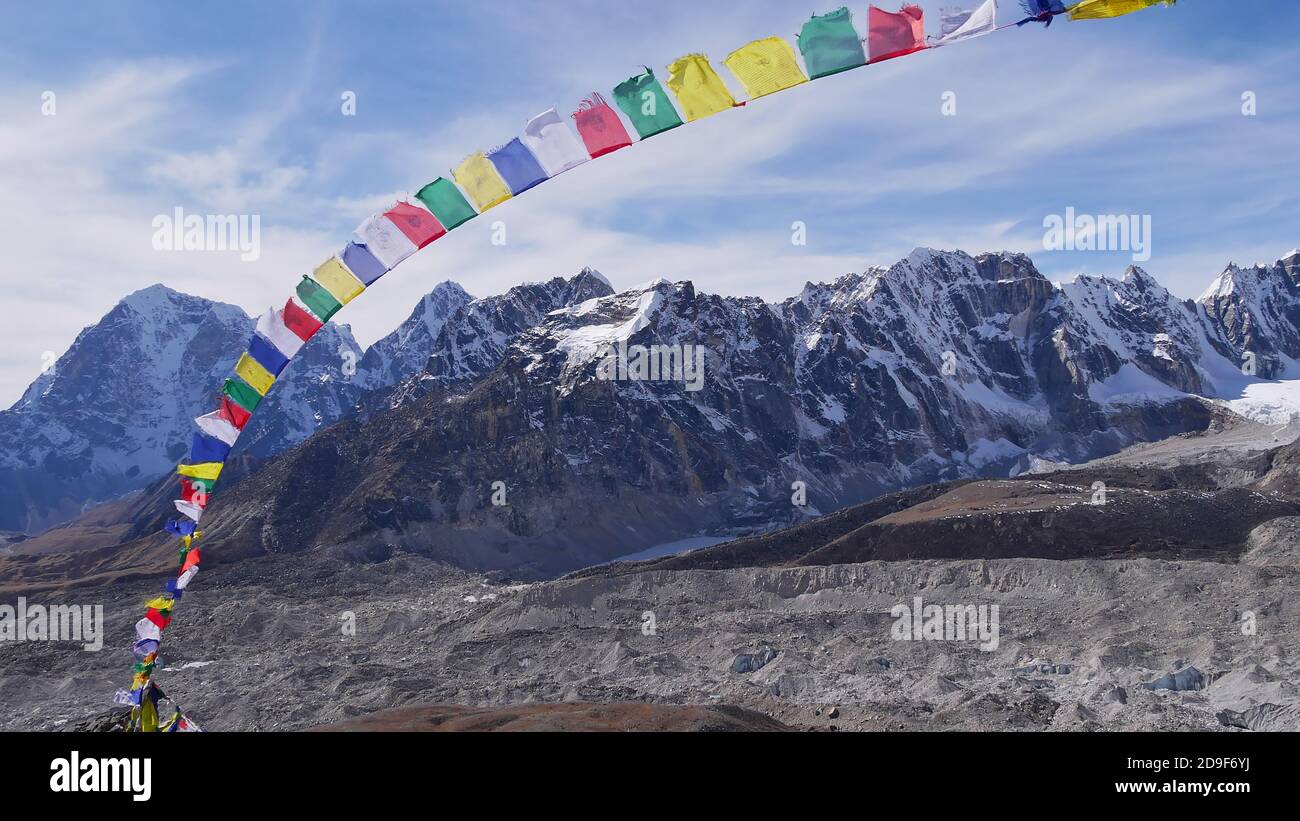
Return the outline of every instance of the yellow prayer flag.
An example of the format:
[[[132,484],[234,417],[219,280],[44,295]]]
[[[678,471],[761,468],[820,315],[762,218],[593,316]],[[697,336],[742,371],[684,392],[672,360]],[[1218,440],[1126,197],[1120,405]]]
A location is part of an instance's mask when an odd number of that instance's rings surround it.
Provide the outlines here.
[[[242,379],[261,396],[265,396],[275,381],[275,377],[246,352],[238,360],[234,373]]]
[[[455,182],[461,186],[474,202],[477,210],[481,213],[511,198],[512,194],[510,189],[487,157],[481,152],[470,156],[452,171]]]
[[[741,82],[750,98],[754,99],[807,82],[807,78],[799,66],[793,48],[784,40],[775,36],[755,41],[735,51],[723,62]]]
[[[345,305],[364,292],[365,287],[336,257],[332,257],[313,271],[313,278],[331,294],[340,304]]]
[[[1077,5],[1072,7],[1069,11],[1070,20],[1101,19],[1113,18],[1138,11],[1157,5],[1173,5],[1177,0],[1083,0]]]
[[[145,604],[146,609],[155,609],[160,611],[172,609],[173,604],[173,599],[163,596],[159,596],[152,599]]]
[[[214,462],[189,465],[182,465],[178,466],[177,471],[179,475],[193,478],[216,481],[222,470],[224,463]]]
[[[669,75],[666,82],[677,98],[687,121],[692,121],[715,114],[733,107],[737,103],[703,54],[692,54],[678,59],[668,66]]]

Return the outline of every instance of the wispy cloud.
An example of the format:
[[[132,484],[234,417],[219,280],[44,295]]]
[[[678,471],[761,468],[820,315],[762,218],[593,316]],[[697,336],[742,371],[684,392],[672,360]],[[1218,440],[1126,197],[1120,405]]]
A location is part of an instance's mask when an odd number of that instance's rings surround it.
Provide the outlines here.
[[[666,134],[573,171],[470,223],[404,264],[343,314],[364,343],[388,332],[435,282],[452,277],[478,295],[593,265],[624,287],[658,276],[693,280],[703,290],[778,299],[813,281],[896,260],[916,246],[1027,250],[1051,276],[1122,270],[1118,256],[1041,253],[1042,218],[1072,205],[1083,211],[1153,214],[1155,255],[1148,268],[1183,295],[1194,295],[1226,261],[1274,257],[1296,244],[1300,166],[1294,148],[1300,100],[1291,80],[1299,67],[1281,22],[1258,26],[1249,49],[1206,49],[1224,41],[1214,9],[1181,4],[1175,13],[1127,18],[1136,22],[1024,29],[830,78]],[[703,50],[716,60],[750,39],[777,33],[792,38],[805,12],[773,0],[729,10],[678,0],[643,6],[514,0],[472,7],[438,2],[383,13],[344,5],[250,7],[241,19],[181,10],[88,19],[61,52],[0,35],[7,63],[46,71],[58,93],[58,116],[40,116],[40,85],[7,84],[0,92],[0,220],[10,238],[2,269],[8,324],[0,354],[0,406],[18,397],[48,350],[59,352],[124,294],[157,281],[256,311],[283,300],[296,278],[342,244],[357,221],[447,170],[467,153],[504,142],[534,113],[555,104],[568,111],[591,90],[605,90],[646,63],[658,68],[685,51]],[[179,206],[190,212],[259,213],[263,219],[262,259],[245,264],[235,255],[156,252],[150,245],[152,218]],[[46,12],[34,7],[18,11],[14,30],[35,26]],[[1259,97],[1260,116],[1242,117],[1239,96],[1248,89]],[[357,93],[358,116],[341,115],[340,93]],[[958,116],[941,115],[941,94],[956,93]],[[807,225],[808,246],[791,244],[793,222]],[[491,243],[493,222],[506,225],[507,245]]]

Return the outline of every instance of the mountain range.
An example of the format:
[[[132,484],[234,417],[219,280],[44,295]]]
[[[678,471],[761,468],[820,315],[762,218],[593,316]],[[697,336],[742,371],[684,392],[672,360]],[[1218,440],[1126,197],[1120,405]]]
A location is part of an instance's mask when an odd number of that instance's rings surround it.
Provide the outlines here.
[[[896,490],[942,479],[1012,475],[1116,452],[1125,445],[1206,427],[1213,413],[1206,399],[1236,399],[1247,385],[1300,372],[1300,251],[1270,265],[1226,268],[1199,300],[1179,300],[1138,267],[1117,280],[1082,276],[1069,284],[1052,284],[1025,255],[918,250],[896,264],[812,285],[780,303],[700,293],[691,283],[660,280],[618,294],[593,270],[475,300],[451,282],[438,286],[394,333],[362,353],[345,326],[328,326],[286,371],[239,444],[251,465],[246,478],[220,487],[206,522],[217,555],[281,553],[329,545],[373,555],[411,550],[475,569],[544,577],[697,534],[749,532],[795,523]],[[191,417],[207,409],[201,385],[217,386],[246,341],[252,322],[241,310],[156,287],[129,296],[91,329],[0,418],[0,529],[34,532],[74,516],[87,505],[156,483],[184,451]],[[679,380],[610,380],[604,366],[611,352],[636,348],[703,351],[704,375],[699,391]]]

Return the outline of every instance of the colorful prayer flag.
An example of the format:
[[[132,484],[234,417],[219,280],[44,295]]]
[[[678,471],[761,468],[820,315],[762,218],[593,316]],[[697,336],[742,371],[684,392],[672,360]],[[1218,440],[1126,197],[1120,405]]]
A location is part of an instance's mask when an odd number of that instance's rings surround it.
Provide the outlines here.
[[[797,38],[797,42],[810,78],[814,80],[866,65],[866,58],[859,35],[853,25],[848,7],[841,8],[820,16],[814,15],[803,27]]]
[[[703,54],[691,54],[678,59],[668,66],[669,75],[666,82],[677,98],[688,121],[694,121],[730,109],[736,105],[736,101]]]
[[[194,523],[199,522],[203,511],[201,507],[193,503],[180,500],[175,500],[174,505],[178,512],[185,516]]]
[[[256,410],[262,399],[262,395],[258,393],[245,383],[237,379],[227,379],[223,386],[223,393],[237,406],[251,415]]]
[[[548,177],[555,177],[590,160],[589,154],[565,124],[554,106],[529,120],[520,139],[537,160]]]
[[[299,304],[295,299],[290,298],[283,309],[282,316],[286,327],[304,342],[311,339],[323,326],[323,322],[311,314],[304,306]]]
[[[284,319],[283,312],[274,309],[270,309],[260,316],[256,324],[256,333],[269,342],[287,359],[293,358],[303,346],[303,340],[286,326]]]
[[[214,482],[218,479],[223,467],[223,463],[219,462],[207,462],[209,463],[187,464],[178,466],[177,471],[181,476],[205,480],[209,480]]]
[[[356,278],[368,287],[388,272],[388,268],[371,253],[365,245],[350,241],[340,254],[340,258],[343,263]]]
[[[207,498],[211,492],[211,483],[204,480],[192,479],[182,476],[181,483],[182,488],[181,501],[194,504],[199,507],[205,507]]]
[[[752,42],[729,55],[723,63],[740,80],[751,100],[805,83],[807,79],[799,65],[793,48],[784,40],[778,37],[770,37]]]
[[[275,377],[252,358],[248,353],[243,353],[235,366],[235,374],[262,396],[266,394],[274,383]]]
[[[201,558],[201,553],[199,548],[193,548],[187,552],[181,567],[181,573],[183,574],[191,568],[199,566]]]
[[[1049,28],[1054,16],[1066,13],[1066,8],[1063,0],[1021,0],[1021,4],[1025,11],[1030,16],[1018,22],[1016,26],[1022,26],[1026,24],[1039,21],[1043,22]]]
[[[537,160],[519,138],[515,138],[503,146],[489,153],[488,158],[515,196],[516,196],[547,180],[547,175]]]
[[[313,315],[323,323],[327,321],[344,306],[319,284],[305,274],[297,286],[296,294],[301,303],[308,308]]]
[[[1118,17],[1158,5],[1173,6],[1177,0],[1083,0],[1069,9],[1069,16],[1070,20],[1105,19]]]
[[[248,347],[248,354],[271,374],[277,377],[287,366],[290,360],[273,345],[259,334],[254,333],[250,339]]]
[[[185,590],[199,570],[198,566],[193,566],[181,572],[176,582],[177,590]]]
[[[511,198],[511,191],[494,166],[482,152],[467,157],[453,172],[453,179],[466,191],[480,214]]]
[[[427,185],[415,195],[429,210],[446,230],[450,231],[477,215],[455,184],[448,180],[440,177]]]
[[[232,447],[236,442],[240,433],[239,428],[234,424],[232,419],[221,411],[216,411],[199,417],[194,420],[198,428],[208,435],[223,442]]]
[[[224,462],[231,450],[231,446],[202,432],[193,432],[190,453],[190,462],[196,464],[207,462]]]
[[[386,217],[381,215],[369,217],[356,228],[355,234],[360,244],[364,245],[367,251],[385,267],[390,270],[417,251],[418,247],[409,237]]]
[[[869,27],[868,40],[870,57],[869,62],[874,63],[902,56],[926,48],[924,29],[924,12],[920,7],[912,4],[905,4],[898,13],[887,12],[873,5],[869,7]]]
[[[975,11],[961,11],[957,13],[949,13],[945,16],[942,36],[932,45],[942,46],[971,39],[994,32],[997,27],[996,18],[997,0],[988,0]]]
[[[312,275],[313,279],[322,286],[342,305],[347,304],[364,292],[365,287],[336,257],[332,257],[315,269]]]
[[[138,640],[146,640],[161,641],[161,631],[156,624],[146,617],[136,623],[135,628],[135,633]]]
[[[613,93],[616,104],[630,120],[642,140],[682,125],[682,121],[666,92],[650,68],[646,67],[643,73],[628,79],[614,88]]]
[[[444,227],[430,211],[408,202],[398,202],[383,215],[405,235],[419,250],[448,233]]]
[[[615,112],[598,93],[593,93],[590,97],[583,101],[573,115],[577,129],[591,158],[595,159],[617,150],[630,146],[632,141],[621,121]]]

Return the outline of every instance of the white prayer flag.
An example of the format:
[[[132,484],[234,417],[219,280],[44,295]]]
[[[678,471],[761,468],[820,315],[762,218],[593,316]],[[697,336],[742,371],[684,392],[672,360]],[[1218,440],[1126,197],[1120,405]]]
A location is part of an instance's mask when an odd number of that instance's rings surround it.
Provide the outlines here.
[[[950,30],[949,25],[949,19],[954,19],[951,13],[944,13],[944,35],[931,45],[936,46],[941,46],[963,41],[991,33],[997,28],[996,18],[997,4],[996,0],[987,0],[983,5],[969,14],[965,21]]]
[[[259,317],[255,330],[268,341],[282,354],[287,358],[291,359],[297,354],[304,342],[301,338],[287,327],[284,322],[282,310],[272,309]]]
[[[549,177],[554,177],[591,159],[583,145],[569,129],[554,107],[530,119],[520,139],[533,154]]]
[[[417,246],[395,225],[385,216],[373,216],[361,224],[356,230],[356,236],[372,255],[390,270],[418,250]]]

